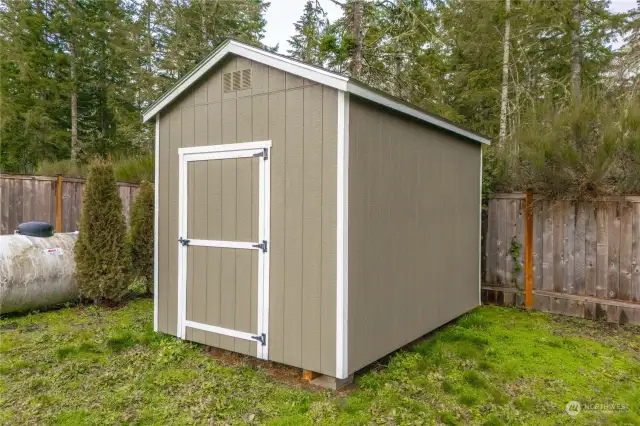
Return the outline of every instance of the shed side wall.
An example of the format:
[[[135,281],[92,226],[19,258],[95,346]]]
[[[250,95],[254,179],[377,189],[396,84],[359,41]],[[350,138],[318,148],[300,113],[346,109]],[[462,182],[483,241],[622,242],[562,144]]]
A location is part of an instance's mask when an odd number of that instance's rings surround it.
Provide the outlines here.
[[[159,247],[158,330],[176,336],[177,309],[178,147],[235,143],[272,139],[271,162],[271,203],[269,359],[329,375],[335,375],[336,229],[337,90],[332,89],[240,57],[231,57],[160,114],[159,227]],[[222,74],[227,71],[252,69],[252,89],[224,94],[222,88]],[[189,334],[195,340],[212,346],[220,340],[206,331]]]
[[[481,144],[466,141],[352,96],[350,102],[349,135],[349,213],[348,354],[349,374],[354,372],[477,306],[479,302],[479,237]]]

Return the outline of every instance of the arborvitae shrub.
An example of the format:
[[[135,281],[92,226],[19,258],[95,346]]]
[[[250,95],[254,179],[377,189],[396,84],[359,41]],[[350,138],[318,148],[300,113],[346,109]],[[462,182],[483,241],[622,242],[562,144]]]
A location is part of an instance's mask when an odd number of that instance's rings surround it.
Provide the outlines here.
[[[147,293],[151,293],[151,285],[153,281],[154,239],[154,189],[152,184],[146,181],[142,181],[139,192],[132,209],[130,239],[133,270],[137,276],[145,281]]]
[[[81,296],[99,302],[111,302],[120,300],[126,291],[130,281],[131,261],[126,244],[126,227],[113,167],[110,163],[100,160],[95,160],[90,165],[84,192],[78,238],[75,247],[76,273]]]

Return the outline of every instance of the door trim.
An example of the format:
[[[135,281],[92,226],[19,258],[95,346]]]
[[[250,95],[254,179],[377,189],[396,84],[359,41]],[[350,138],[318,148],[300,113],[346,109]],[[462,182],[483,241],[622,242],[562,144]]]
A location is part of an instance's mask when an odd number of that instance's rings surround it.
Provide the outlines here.
[[[187,225],[188,221],[187,201],[188,187],[188,163],[198,161],[233,159],[237,158],[260,157],[259,172],[258,241],[270,241],[270,149],[272,144],[270,140],[244,143],[178,148],[179,162],[179,175],[178,189],[179,193],[178,236],[188,239]],[[193,328],[256,342],[257,346],[257,358],[268,359],[269,338],[267,337],[264,345],[258,344],[253,334],[187,320],[186,316],[187,246],[175,241],[178,246],[178,286],[177,337],[185,340],[187,327]],[[258,296],[257,335],[268,335],[269,303],[269,250],[261,250],[251,242],[227,241],[192,239],[188,245],[199,246],[250,249],[258,250]]]

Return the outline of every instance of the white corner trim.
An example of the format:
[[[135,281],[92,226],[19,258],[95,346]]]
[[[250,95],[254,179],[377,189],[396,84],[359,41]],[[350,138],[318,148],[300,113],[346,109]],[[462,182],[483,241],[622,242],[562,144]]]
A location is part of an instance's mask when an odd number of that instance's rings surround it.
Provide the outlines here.
[[[341,90],[338,94],[337,141],[337,236],[337,266],[336,285],[337,289],[336,308],[336,378],[343,379],[349,376],[348,365],[348,203],[349,131],[349,94]]]
[[[474,133],[461,128],[440,118],[425,113],[420,110],[400,102],[362,86],[352,81],[348,82],[348,92],[355,95],[376,103],[426,122],[435,126],[449,131],[484,144],[490,144],[490,140]]]
[[[478,267],[478,305],[482,304],[481,298],[482,296],[481,292],[482,284],[482,243],[483,245],[482,236],[482,203],[483,171],[483,149],[481,145],[480,150],[480,189],[479,187],[480,195],[479,218],[479,236],[478,259],[479,262]]]
[[[159,218],[159,154],[160,128],[160,115],[157,113],[155,123],[154,163],[154,272],[154,288],[153,292],[154,302],[154,331],[158,332],[158,309],[159,311],[158,300],[159,277],[158,274],[158,254],[159,246],[158,235],[159,226],[158,222]]]

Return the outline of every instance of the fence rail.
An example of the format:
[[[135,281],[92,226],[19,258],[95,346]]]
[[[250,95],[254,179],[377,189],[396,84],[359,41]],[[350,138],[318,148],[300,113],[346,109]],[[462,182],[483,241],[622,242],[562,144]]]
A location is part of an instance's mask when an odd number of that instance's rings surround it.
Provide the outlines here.
[[[13,233],[19,223],[35,220],[43,221],[55,224],[57,232],[69,232],[76,231],[80,217],[85,180],[78,178],[0,174],[0,235]],[[139,189],[138,183],[118,182],[118,187],[123,206],[123,212],[127,222],[129,223],[131,208]]]
[[[640,197],[635,196],[603,198],[595,202],[572,202],[535,199],[528,208],[526,194],[496,194],[488,203],[483,234],[483,298],[487,301],[495,301],[509,305],[524,305],[527,294],[526,281],[527,266],[523,256],[530,250],[532,254],[530,273],[533,279],[530,291],[534,308],[545,311],[589,318],[602,318],[612,322],[640,324]],[[526,244],[526,218],[530,213],[532,222],[531,240]]]

